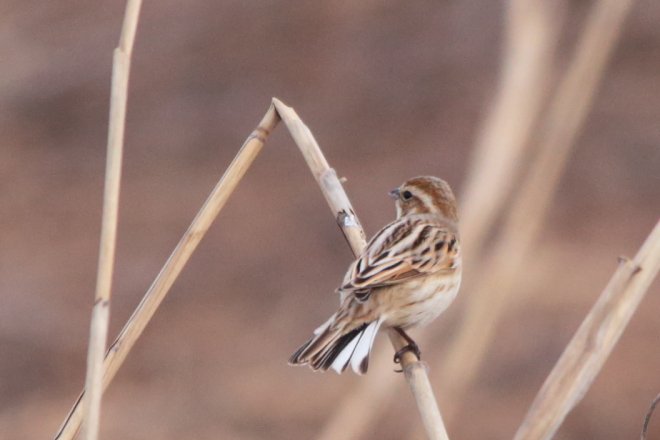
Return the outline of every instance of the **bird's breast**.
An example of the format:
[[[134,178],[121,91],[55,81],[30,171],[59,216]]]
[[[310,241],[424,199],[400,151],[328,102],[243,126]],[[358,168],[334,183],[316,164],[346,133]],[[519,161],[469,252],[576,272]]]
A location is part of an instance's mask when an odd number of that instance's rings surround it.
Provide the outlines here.
[[[460,269],[447,272],[441,272],[431,275],[414,279],[396,286],[390,287],[379,293],[378,298],[379,307],[383,316],[386,316],[384,325],[406,328],[425,326],[432,321],[449,306],[456,296],[460,286],[461,278]]]

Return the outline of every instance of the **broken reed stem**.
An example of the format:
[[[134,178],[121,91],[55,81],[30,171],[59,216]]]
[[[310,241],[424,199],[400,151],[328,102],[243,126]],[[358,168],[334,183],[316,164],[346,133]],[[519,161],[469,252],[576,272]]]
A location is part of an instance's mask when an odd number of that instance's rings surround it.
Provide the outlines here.
[[[311,132],[302,121],[293,109],[285,105],[277,99],[273,99],[273,103],[305,158],[323,193],[356,258],[362,251],[366,245],[365,235],[349,200],[340,182],[334,169],[330,168]],[[401,364],[418,406],[429,440],[447,440],[448,438],[439,410],[428,379],[427,368],[413,354],[408,352],[402,358]],[[396,351],[407,344],[396,332],[389,332],[389,336]]]
[[[335,218],[349,245],[355,257],[359,256],[366,244],[365,235],[357,217],[334,169],[331,169],[311,132],[298,116],[294,109],[283,104],[280,100],[273,98],[273,104],[291,134],[319,185],[328,204],[335,214]]]
[[[83,428],[83,439],[94,440],[98,438],[100,423],[101,400],[103,392],[103,361],[106,348],[109,320],[109,312],[116,243],[116,238],[121,170],[131,56],[141,4],[141,0],[128,0],[119,45],[114,51],[112,77],[109,124],[102,223],[97,279],[94,305],[92,310],[85,387],[88,391]]]
[[[583,397],[613,349],[656,275],[660,269],[660,222],[658,222],[633,260],[621,258],[621,264],[572,339],[543,385],[513,440],[547,440],[552,438],[568,413]]]
[[[107,387],[167,293],[182,269],[233,191],[263,146],[269,135],[279,122],[280,119],[272,104],[261,122],[248,138],[204,204],[151,286],[115,341],[111,346],[106,355],[104,363],[103,390]],[[86,404],[85,390],[82,392],[55,437],[56,440],[72,440],[81,424],[82,409]]]
[[[495,245],[484,275],[470,297],[471,304],[460,332],[449,351],[444,369],[441,374],[448,387],[444,395],[453,402],[461,395],[474,376],[492,339],[497,322],[515,289],[519,272],[533,246],[579,130],[583,124],[593,97],[604,71],[607,60],[617,40],[622,24],[630,5],[630,0],[598,0],[588,18],[586,26],[578,42],[575,55],[551,102],[542,130],[537,154],[509,214],[502,234]]]
[[[364,232],[334,170],[330,168],[313,136],[292,108],[286,106],[279,100],[273,98],[273,103],[259,125],[248,138],[180,241],[170,257],[115,341],[106,354],[104,364],[103,389],[106,389],[190,256],[236,186],[264,144],[268,136],[280,121],[281,114],[293,138],[300,149],[321,188],[328,203],[336,214],[336,219],[354,254],[358,255],[366,244]],[[416,368],[417,359],[408,352],[402,359],[402,368],[407,372],[406,377],[417,401],[424,424],[429,430],[429,438],[433,440],[447,440],[447,435],[428,380],[426,368]],[[56,435],[55,440],[72,440],[80,427],[86,396],[83,390]],[[396,334],[390,336],[394,345],[401,347],[406,343]]]

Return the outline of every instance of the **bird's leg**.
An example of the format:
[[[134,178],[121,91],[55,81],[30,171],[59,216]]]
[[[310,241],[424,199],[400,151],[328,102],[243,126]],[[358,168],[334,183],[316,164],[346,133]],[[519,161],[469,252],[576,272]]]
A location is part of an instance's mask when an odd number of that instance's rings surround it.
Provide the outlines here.
[[[418,346],[412,338],[406,334],[404,330],[399,327],[392,327],[408,344],[397,351],[394,356],[394,363],[400,363],[402,358],[403,354],[409,351],[416,355],[418,360],[421,360],[421,352]]]

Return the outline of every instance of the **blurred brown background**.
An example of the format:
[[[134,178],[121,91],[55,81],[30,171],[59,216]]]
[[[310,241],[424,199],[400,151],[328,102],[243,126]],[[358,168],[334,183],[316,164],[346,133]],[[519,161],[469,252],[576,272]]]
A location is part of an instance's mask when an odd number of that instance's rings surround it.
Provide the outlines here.
[[[129,102],[111,337],[117,334],[241,144],[265,112],[273,95],[294,107],[311,128],[333,167],[349,180],[345,186],[369,235],[395,216],[387,192],[409,177],[426,173],[446,178],[460,195],[476,135],[495,93],[501,62],[505,3],[472,1],[270,2],[153,1],[144,4],[135,47]],[[307,439],[318,433],[341,397],[363,379],[353,375],[319,374],[286,365],[286,359],[338,305],[333,292],[352,258],[315,183],[283,125],[276,130],[188,264],[105,395],[101,438],[134,439]],[[82,386],[98,249],[112,51],[118,41],[124,2],[4,1],[0,9],[0,438],[52,438]],[[539,243],[521,278],[522,293],[503,318],[485,361],[448,428],[451,438],[510,439],[547,374],[615,269],[617,256],[634,254],[659,217],[660,198],[660,3],[652,0],[636,1],[561,183]],[[660,288],[656,282],[583,402],[569,416],[556,439],[636,439],[648,405],[660,389]],[[419,419],[408,390],[401,388],[399,398],[364,438],[398,439]],[[562,72],[591,2],[569,1],[555,78]],[[453,326],[434,323],[435,329],[454,329],[437,335],[425,353],[442,352],[456,332]],[[456,304],[438,320],[458,323],[462,303]],[[649,436],[660,439],[660,421],[654,420]],[[375,350],[392,350],[381,335]],[[370,368],[393,369],[392,363]]]

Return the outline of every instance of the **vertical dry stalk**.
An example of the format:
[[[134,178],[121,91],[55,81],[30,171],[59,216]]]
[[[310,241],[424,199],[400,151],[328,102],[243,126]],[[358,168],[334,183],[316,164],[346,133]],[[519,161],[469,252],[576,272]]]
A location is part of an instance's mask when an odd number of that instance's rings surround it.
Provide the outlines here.
[[[510,0],[508,5],[506,51],[500,85],[496,98],[477,140],[476,150],[461,205],[461,233],[466,267],[473,267],[479,248],[509,193],[531,132],[538,117],[546,93],[560,26],[563,4],[546,0]],[[392,376],[375,371],[359,383],[340,403],[317,440],[332,440],[339,438],[350,440],[359,438],[386,405],[397,383]],[[386,357],[384,352],[375,352],[374,363],[384,362]],[[422,344],[428,337],[428,331],[421,331],[416,339]]]
[[[411,352],[406,352],[402,358],[402,368],[406,379],[410,386],[422,418],[424,428],[430,440],[449,440],[439,409],[428,378],[428,366],[426,362],[418,361],[416,357]],[[389,334],[394,350],[398,351],[406,345],[396,332],[390,330]]]
[[[115,251],[121,171],[130,64],[141,3],[141,0],[128,0],[119,45],[114,51],[106,170],[101,237],[95,299],[92,311],[85,387],[88,391],[87,403],[84,417],[83,436],[86,440],[97,440],[99,431],[101,403],[103,391],[103,360],[106,348],[109,320],[109,312]]]
[[[441,373],[448,386],[447,392],[442,394],[453,401],[461,395],[478,368],[501,312],[515,286],[517,275],[534,243],[577,134],[585,119],[591,101],[604,70],[609,55],[617,40],[622,23],[630,6],[630,0],[599,0],[589,16],[586,28],[579,41],[575,56],[551,103],[540,141],[539,152],[532,165],[510,214],[501,237],[494,247],[493,256],[487,267],[485,274],[470,298],[473,303],[460,334],[450,349],[445,369]]]
[[[104,363],[103,389],[107,388],[129,352],[153,315],[202,238],[264,144],[269,135],[279,122],[280,119],[272,104],[259,125],[248,138],[204,204],[153,283],[113,344],[106,355]],[[71,440],[75,435],[81,423],[82,408],[86,405],[85,390],[82,392],[55,437],[56,440]]]
[[[543,385],[513,440],[546,440],[552,438],[568,413],[583,397],[608,357],[660,268],[660,223],[659,221],[634,259],[623,259],[618,269],[581,325]]]
[[[505,53],[500,83],[493,106],[485,121],[476,143],[474,157],[463,194],[461,208],[461,234],[463,238],[466,267],[470,267],[485,237],[495,220],[511,190],[527,146],[531,146],[529,139],[538,118],[548,88],[564,7],[563,2],[544,0],[509,0],[507,6]]]
[[[311,169],[327,201],[355,256],[359,255],[366,244],[365,237],[356,215],[334,169],[330,168],[313,136],[292,108],[288,107],[277,99],[273,99],[274,104]],[[416,401],[429,438],[433,440],[446,440],[448,437],[429,382],[426,368],[412,353],[407,353],[403,356],[401,364]],[[393,331],[388,334],[396,350],[407,344],[402,338]]]

